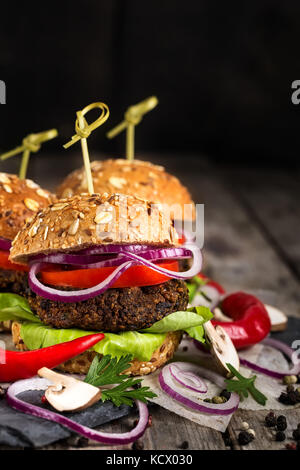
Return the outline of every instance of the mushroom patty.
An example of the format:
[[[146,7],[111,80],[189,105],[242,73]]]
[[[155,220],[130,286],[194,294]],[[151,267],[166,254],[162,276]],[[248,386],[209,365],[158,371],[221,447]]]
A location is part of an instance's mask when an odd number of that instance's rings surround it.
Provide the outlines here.
[[[188,302],[188,289],[183,281],[173,279],[164,283],[152,286],[109,289],[102,294],[89,300],[72,303],[55,302],[36,295],[31,291],[26,296],[32,309],[44,323],[56,328],[78,328],[86,330],[107,331],[112,332],[140,330],[148,327],[173,312],[186,309]]]

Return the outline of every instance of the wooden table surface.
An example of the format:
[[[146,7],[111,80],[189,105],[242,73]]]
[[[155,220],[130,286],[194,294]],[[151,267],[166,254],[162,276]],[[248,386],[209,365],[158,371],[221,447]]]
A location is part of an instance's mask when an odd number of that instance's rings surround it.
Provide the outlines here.
[[[165,164],[170,172],[176,174],[189,188],[195,201],[205,204],[205,238],[204,249],[205,261],[204,272],[221,283],[228,290],[233,291],[238,289],[269,291],[274,297],[277,306],[285,311],[289,316],[300,317],[300,297],[299,282],[300,272],[299,217],[300,213],[299,198],[299,173],[273,169],[259,170],[231,167],[216,167],[203,157],[194,158],[186,156],[179,161],[171,158],[158,155],[143,155],[143,159],[148,159],[156,163]],[[187,441],[190,449],[199,449],[234,450],[241,449],[237,441],[241,422],[246,420],[255,431],[258,437],[243,449],[283,449],[285,444],[275,442],[269,430],[261,425],[267,412],[253,412],[238,410],[233,417],[228,428],[228,432],[233,444],[226,447],[223,435],[219,432],[200,426],[156,406],[152,406],[153,425],[146,432],[143,438],[144,449],[166,450],[179,449],[183,442]],[[34,172],[37,180],[46,187],[54,187],[57,182],[72,169],[71,164],[75,160],[50,157],[39,160]],[[132,417],[101,427],[107,431],[126,431],[133,421]],[[293,428],[300,420],[300,410],[283,411]],[[67,445],[58,444],[47,447],[51,449],[74,448]],[[88,449],[100,449],[99,445],[90,442]],[[80,157],[76,156],[76,164],[80,166]]]

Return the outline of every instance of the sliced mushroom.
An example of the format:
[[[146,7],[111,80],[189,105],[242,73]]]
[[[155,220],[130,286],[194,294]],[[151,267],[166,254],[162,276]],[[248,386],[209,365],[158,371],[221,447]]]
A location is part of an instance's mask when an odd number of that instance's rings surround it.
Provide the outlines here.
[[[271,331],[282,331],[286,329],[287,327],[288,319],[286,315],[280,310],[274,307],[267,304],[264,305],[269,315],[271,323]]]
[[[79,411],[89,407],[101,399],[101,391],[96,387],[79,380],[72,377],[57,373],[45,367],[38,371],[38,375],[51,381],[54,384],[49,386],[45,393],[47,401],[58,411]]]
[[[229,322],[233,320],[232,319],[224,314],[221,310],[222,309],[218,308],[219,307],[215,308],[213,312],[214,318],[214,320],[225,322]]]
[[[223,375],[228,377],[232,374],[226,364],[228,363],[232,365],[235,369],[239,370],[240,364],[239,357],[235,348],[229,336],[223,328],[219,325],[214,327],[210,321],[203,325],[210,347],[211,352],[213,357],[218,371]]]

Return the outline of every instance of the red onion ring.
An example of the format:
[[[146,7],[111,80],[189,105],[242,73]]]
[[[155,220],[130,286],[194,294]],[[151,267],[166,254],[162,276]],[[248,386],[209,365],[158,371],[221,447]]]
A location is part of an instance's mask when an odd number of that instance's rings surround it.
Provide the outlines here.
[[[291,361],[293,365],[291,369],[284,371],[277,371],[265,368],[240,357],[240,363],[245,366],[251,369],[261,373],[268,376],[275,378],[280,379],[288,375],[296,375],[300,374],[300,359],[297,364],[294,359],[294,355],[295,351],[284,343],[280,341],[271,338],[267,338],[261,342],[263,344],[272,347],[279,350],[287,356]]]
[[[184,371],[182,365],[180,369],[175,363],[170,364],[170,372],[173,378],[180,384],[190,390],[200,393],[207,393],[207,387],[204,381],[198,376],[194,373],[189,371],[190,367],[189,363],[184,364],[188,366],[188,370]],[[190,385],[189,381],[190,382],[195,385]]]
[[[122,433],[106,433],[94,430],[85,426],[81,425],[62,415],[25,402],[18,398],[17,395],[28,390],[46,390],[51,383],[51,382],[46,379],[40,378],[35,378],[18,381],[16,382],[9,387],[7,393],[7,401],[8,405],[15,409],[24,413],[39,417],[60,424],[89,439],[109,445],[121,444],[122,445],[134,442],[142,436],[147,428],[149,415],[148,410],[146,405],[140,401],[135,400],[135,402],[139,412],[139,420],[135,428],[128,432]]]
[[[131,266],[135,264],[139,265],[143,265],[155,271],[175,279],[187,279],[193,276],[200,271],[202,263],[202,258],[200,249],[194,245],[190,245],[188,249],[176,248],[172,248],[172,253],[192,253],[193,257],[193,265],[189,270],[183,273],[171,271],[161,267],[142,257],[130,252],[125,251],[119,253],[120,258],[126,259],[127,261],[118,266],[106,279],[97,285],[87,289],[71,291],[63,291],[43,285],[36,277],[38,273],[43,270],[46,264],[39,262],[32,262],[28,277],[30,288],[38,295],[51,300],[67,302],[71,303],[86,300],[101,294],[109,288],[119,278],[121,274]],[[158,249],[157,256],[163,256],[168,249]],[[149,257],[153,256],[153,249],[148,251]],[[95,265],[89,265],[89,267],[95,267]]]
[[[103,281],[95,286],[86,289],[70,291],[66,291],[58,290],[44,285],[36,278],[37,274],[45,268],[44,263],[33,263],[30,268],[28,276],[29,287],[39,296],[55,301],[60,301],[68,303],[83,301],[101,294],[109,288],[121,275],[124,272],[131,266],[135,264],[134,262],[128,261],[119,266]]]
[[[81,269],[86,268],[96,268],[116,266],[120,265],[123,262],[131,260],[126,257],[126,250],[123,251],[117,254],[112,252],[113,258],[109,258],[106,256],[111,254],[109,253],[94,255],[84,255],[78,254],[60,253],[49,255],[43,255],[32,258],[31,261],[57,264],[76,265],[80,266]],[[141,254],[142,257],[147,260],[154,260],[156,261],[164,259],[182,259],[189,258],[191,254],[190,250],[180,247],[181,248],[176,247],[174,248],[170,248],[145,250]]]
[[[140,256],[133,253],[126,253],[127,257],[138,262],[138,263],[143,265],[155,271],[165,275],[172,278],[185,280],[193,277],[199,273],[201,269],[202,265],[202,257],[200,249],[196,245],[190,244],[185,247],[193,254],[193,265],[188,271],[184,272],[174,272],[161,267],[156,265]]]
[[[10,240],[0,237],[0,250],[9,251],[11,247],[11,240]]]
[[[224,415],[232,414],[238,407],[239,403],[239,397],[237,393],[232,393],[228,401],[221,404],[214,404],[201,401],[198,396],[194,398],[190,397],[189,398],[182,394],[182,388],[176,384],[171,374],[170,367],[173,364],[167,364],[161,371],[159,375],[159,382],[162,390],[170,396],[170,397],[191,409],[205,413],[211,414]],[[197,371],[201,376],[213,381],[219,386],[225,389],[225,383],[224,378],[215,373],[194,364],[189,364],[189,366],[197,367]],[[184,367],[181,365],[187,363],[176,362],[175,364],[179,367]]]

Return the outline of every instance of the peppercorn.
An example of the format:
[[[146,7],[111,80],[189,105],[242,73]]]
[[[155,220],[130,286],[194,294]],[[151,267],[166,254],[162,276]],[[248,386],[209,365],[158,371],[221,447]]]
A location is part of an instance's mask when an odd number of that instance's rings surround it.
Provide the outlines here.
[[[276,441],[281,442],[285,440],[286,438],[286,436],[284,432],[282,431],[278,431],[276,434],[275,439],[276,437]]]
[[[240,445],[246,445],[250,443],[252,439],[252,436],[246,431],[241,431],[238,436],[238,441]]]
[[[287,405],[290,405],[291,404],[289,398],[289,394],[287,393],[282,392],[278,399],[280,403]],[[294,392],[289,392],[292,393]]]
[[[300,401],[300,388],[299,388],[293,393],[295,393],[297,400],[298,404]]]
[[[242,422],[241,427],[243,430],[249,430],[249,424],[246,422]]]
[[[216,404],[220,404],[224,403],[223,400],[224,397],[218,396],[214,396],[212,399],[212,403]]]
[[[142,441],[140,440],[135,441],[132,445],[132,450],[142,450],[144,449],[144,445]]]
[[[180,449],[183,449],[184,450],[189,448],[189,445],[188,441],[183,441],[181,445],[180,444]]]
[[[296,450],[297,446],[296,447],[296,443],[290,443],[286,444],[286,449],[289,450]]]
[[[276,422],[277,430],[280,431],[285,431],[287,428],[287,424],[286,417],[282,415],[280,415],[277,419],[277,424]]]
[[[297,379],[298,380],[296,376],[294,375],[287,375],[283,377],[283,383],[286,385],[294,384],[297,383]]]
[[[294,405],[298,402],[299,399],[296,392],[289,392],[288,394],[288,398],[289,404]]]
[[[225,389],[223,390],[222,391],[220,395],[221,396],[226,398],[226,400],[229,400],[231,396],[231,392],[230,392]]]
[[[293,431],[293,438],[298,441],[300,440],[300,430],[298,427],[297,429]]]
[[[265,423],[267,427],[274,427],[276,424],[276,415],[275,417],[274,413],[269,413],[265,418]]]
[[[287,392],[290,392],[295,390],[294,386],[290,384],[290,385],[287,386],[286,389]]]

